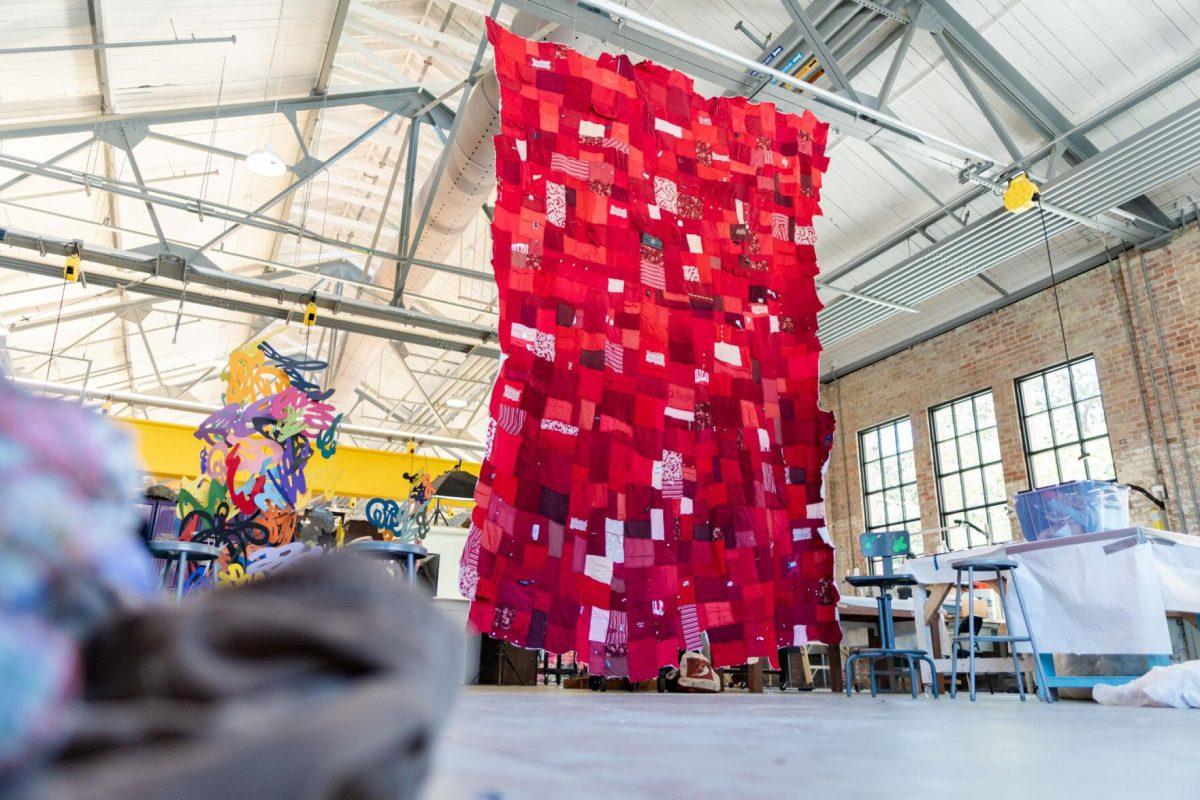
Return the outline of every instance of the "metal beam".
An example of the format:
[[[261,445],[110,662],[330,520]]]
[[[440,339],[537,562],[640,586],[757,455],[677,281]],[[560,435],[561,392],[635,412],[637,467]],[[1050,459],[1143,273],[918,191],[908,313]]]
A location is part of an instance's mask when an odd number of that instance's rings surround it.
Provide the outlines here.
[[[905,29],[881,86],[876,102],[876,106],[881,109],[885,107],[910,47],[918,25],[911,24]],[[923,5],[917,12],[919,18],[923,10]]]
[[[314,177],[328,168],[356,148],[387,123],[394,116],[394,112],[387,112],[384,116],[346,145],[304,175],[300,176],[287,187],[247,214],[245,218],[234,223],[200,247],[198,251],[200,253],[219,243],[245,225],[248,219],[265,213],[306,184]]]
[[[217,112],[222,120],[277,113],[316,110],[360,105],[373,107],[404,116],[429,113],[434,124],[447,128],[453,123],[454,113],[422,87],[413,86],[385,90],[335,93],[322,96],[307,96],[256,101],[149,111],[124,114],[104,113],[62,120],[46,120],[0,125],[0,139],[54,136],[72,133],[93,133],[98,127],[111,124],[162,125],[211,120]]]
[[[1019,161],[1023,158],[1021,151],[1009,134],[996,112],[991,106],[955,52],[956,45],[941,32],[933,31],[932,35],[953,70],[1009,154],[1013,161]]]
[[[52,156],[43,163],[50,165],[54,164],[88,147],[95,141],[94,137],[90,137],[85,140],[62,151]],[[31,173],[23,173],[11,179],[0,185],[0,193],[14,186],[31,177]]]
[[[813,48],[822,67],[830,78],[835,88],[842,91],[853,100],[858,101],[860,96],[852,87],[849,79],[846,75],[813,21],[805,11],[798,0],[782,0],[785,8],[803,32],[806,40]]]
[[[87,44],[15,47],[11,48],[0,48],[0,56],[49,52],[61,52],[87,50],[96,51],[111,49],[119,49],[153,47],[199,44],[212,44],[221,43],[236,44],[236,35],[220,37],[189,38],[117,42],[96,42]]]
[[[1072,125],[1066,115],[1036,89],[1020,70],[1015,68],[945,0],[920,0],[940,18],[940,24],[970,60],[974,69],[996,92],[1010,101],[1015,109],[1053,138],[1070,130]],[[1090,158],[1099,152],[1098,148],[1080,133],[1068,134],[1065,140],[1076,162]],[[1130,209],[1159,225],[1170,226],[1170,219],[1146,198],[1140,197],[1131,202]]]
[[[187,283],[187,301],[276,319],[295,320],[311,296],[321,311],[316,324],[439,349],[498,357],[498,349],[486,345],[497,338],[494,327],[443,318],[386,305],[345,299],[337,295],[288,286],[205,267],[189,265],[177,256],[165,254],[155,259],[139,254],[86,245],[80,248],[85,263],[116,268],[134,273],[135,277],[88,268],[84,270],[87,281],[99,286],[125,288],[131,292],[178,299]],[[7,229],[0,238],[3,243],[38,252],[63,256],[74,251],[74,242]],[[61,279],[61,265],[28,261],[0,256],[0,267]],[[428,335],[410,329],[430,331]],[[249,295],[245,300],[234,295]]]
[[[725,85],[739,84],[744,78],[745,70],[756,71],[802,92],[776,85],[765,86],[758,99],[774,102],[783,111],[800,111],[811,109],[843,133],[869,140],[874,144],[957,171],[968,164],[977,162],[998,163],[1003,160],[921,130],[892,116],[850,100],[845,96],[808,83],[707,42],[692,37],[608,0],[596,0],[579,5],[561,0],[506,0],[506,4],[532,13],[547,21],[563,25],[697,77]]]

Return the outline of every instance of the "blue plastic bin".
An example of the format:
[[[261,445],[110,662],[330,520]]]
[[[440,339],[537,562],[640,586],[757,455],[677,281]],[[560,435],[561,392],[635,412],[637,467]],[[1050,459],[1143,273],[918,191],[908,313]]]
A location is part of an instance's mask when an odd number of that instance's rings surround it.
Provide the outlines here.
[[[1054,486],[1018,493],[1015,498],[1015,507],[1023,537],[1027,541],[1045,540],[1125,528],[1129,527],[1129,488],[1125,485],[1101,481],[1085,480],[1068,482]]]

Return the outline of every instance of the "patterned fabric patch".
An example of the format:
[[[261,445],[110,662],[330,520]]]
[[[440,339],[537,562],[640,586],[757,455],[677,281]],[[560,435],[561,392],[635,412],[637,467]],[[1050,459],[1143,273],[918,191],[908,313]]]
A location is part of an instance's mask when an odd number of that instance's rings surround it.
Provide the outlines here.
[[[496,139],[498,191],[492,228],[494,268],[500,296],[500,344],[505,356],[489,408],[491,419],[461,575],[475,629],[519,645],[576,653],[591,673],[649,678],[707,639],[716,666],[776,658],[776,649],[798,641],[839,642],[832,548],[825,537],[792,533],[824,529],[821,478],[832,432],[832,416],[818,409],[815,262],[812,231],[824,169],[827,127],[810,114],[797,117],[738,98],[699,96],[686,75],[612,54],[593,60],[558,44],[526,41],[489,22],[501,94],[501,130]]]

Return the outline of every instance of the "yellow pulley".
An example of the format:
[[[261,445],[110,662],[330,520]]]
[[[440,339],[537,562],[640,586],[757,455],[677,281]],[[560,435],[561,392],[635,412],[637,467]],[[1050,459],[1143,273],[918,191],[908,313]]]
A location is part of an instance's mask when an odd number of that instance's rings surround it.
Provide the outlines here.
[[[77,253],[72,253],[67,255],[63,272],[63,279],[69,282],[77,282],[81,273],[81,256]]]
[[[305,326],[308,327],[314,326],[317,320],[318,308],[314,300],[310,299],[305,308],[304,318],[303,321]]]
[[[1020,213],[1030,208],[1039,197],[1039,187],[1028,178],[1022,171],[1010,180],[1003,197],[1005,209],[1013,213]]]

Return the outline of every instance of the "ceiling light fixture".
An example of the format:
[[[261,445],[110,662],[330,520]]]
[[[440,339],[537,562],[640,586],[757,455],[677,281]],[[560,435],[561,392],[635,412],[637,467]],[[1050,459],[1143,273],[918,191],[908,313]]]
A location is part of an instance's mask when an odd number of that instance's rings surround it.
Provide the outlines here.
[[[451,398],[444,401],[447,407],[455,409],[463,409],[467,408],[469,404],[466,400],[459,398]]]
[[[246,157],[245,162],[248,168],[254,173],[267,177],[280,177],[287,171],[287,166],[282,157],[268,145],[252,152]]]

